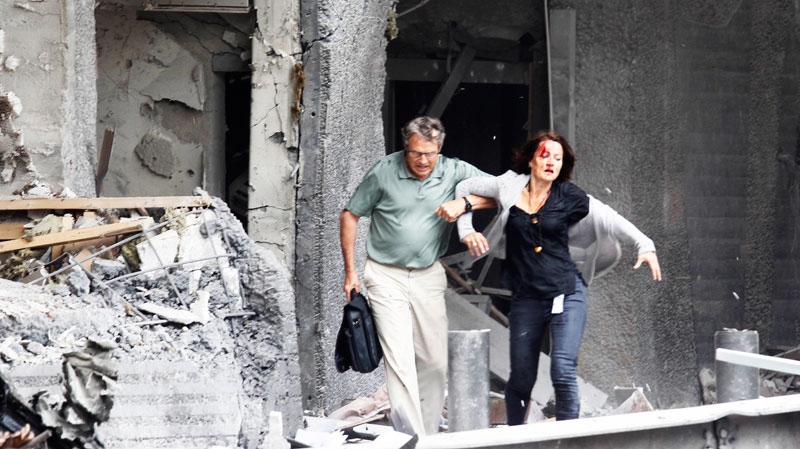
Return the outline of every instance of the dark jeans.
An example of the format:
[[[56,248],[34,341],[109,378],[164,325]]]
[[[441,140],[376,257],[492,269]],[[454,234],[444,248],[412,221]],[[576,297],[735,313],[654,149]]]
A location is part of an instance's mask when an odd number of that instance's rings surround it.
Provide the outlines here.
[[[548,324],[551,330],[551,376],[556,398],[556,420],[574,419],[579,417],[580,399],[576,378],[577,359],[586,321],[587,311],[585,291],[582,281],[576,275],[576,289],[574,293],[565,297],[563,313],[551,314],[553,299],[546,300],[513,298],[509,315],[509,337],[511,370],[505,393],[507,417],[509,425],[519,425],[524,423],[532,389],[536,381],[541,343]]]

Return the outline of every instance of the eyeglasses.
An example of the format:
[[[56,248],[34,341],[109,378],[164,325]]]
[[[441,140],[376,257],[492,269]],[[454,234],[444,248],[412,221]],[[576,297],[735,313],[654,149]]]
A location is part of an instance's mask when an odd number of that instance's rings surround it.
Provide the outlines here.
[[[439,152],[420,152],[416,151],[406,150],[406,154],[407,154],[412,158],[417,159],[423,156],[429,160],[433,160],[435,157],[439,155]]]

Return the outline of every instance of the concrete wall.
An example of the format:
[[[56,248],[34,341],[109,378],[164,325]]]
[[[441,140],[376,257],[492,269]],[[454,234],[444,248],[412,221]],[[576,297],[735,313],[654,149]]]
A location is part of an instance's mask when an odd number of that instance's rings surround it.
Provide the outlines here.
[[[115,129],[114,144],[109,169],[103,185],[103,196],[190,195],[195,187],[202,187],[213,195],[224,196],[225,150],[224,134],[225,130],[224,89],[222,76],[212,70],[212,56],[220,54],[239,54],[248,48],[248,29],[240,30],[213,14],[201,15],[170,13],[141,13],[141,2],[121,1],[106,1],[97,7],[98,87],[99,96],[97,130],[99,148],[105,129]]]
[[[577,183],[616,208],[655,240],[666,281],[654,285],[645,273],[629,271],[631,260],[590,287],[590,318],[581,358],[581,375],[606,391],[615,385],[653,386],[657,406],[666,407],[700,401],[695,374],[700,367],[713,366],[713,333],[725,327],[758,329],[763,347],[798,344],[797,308],[791,267],[797,263],[795,213],[786,208],[787,199],[797,200],[793,181],[796,173],[797,112],[796,13],[791,2],[712,1],[644,2],[627,1],[593,2],[554,1],[550,8],[571,8],[576,10],[576,119]]]
[[[299,60],[300,52],[299,2],[295,0],[259,0],[254,3],[257,11],[257,26],[252,38],[253,66],[249,183],[248,232],[254,240],[274,251],[292,273],[294,269],[295,219],[295,209],[297,181],[300,168],[298,160],[298,122],[300,114],[300,96],[305,78],[304,69]]]
[[[344,275],[339,244],[338,215],[368,168],[385,153],[381,113],[385,75],[385,28],[391,0],[352,2],[344,0],[320,0],[302,2],[304,62],[307,82],[303,97],[304,110],[301,119],[301,178],[297,209],[297,307],[300,353],[304,399],[307,409],[331,411],[339,407],[342,400],[375,392],[383,380],[382,368],[369,375],[353,373],[337,374],[333,363],[334,345],[344,303],[344,294],[341,290]],[[359,266],[363,268],[365,235],[362,231],[357,245]],[[359,229],[364,232],[367,224],[363,219]]]
[[[36,181],[46,182],[56,190],[64,187],[81,196],[94,196],[94,159],[95,153],[94,132],[96,93],[94,81],[95,74],[94,27],[94,1],[78,0],[65,3],[58,1],[30,2],[3,2],[0,6],[0,151],[0,193],[7,195],[26,184]]]
[[[274,251],[287,267],[293,267],[295,186],[297,176],[297,114],[291,111],[299,108],[298,92],[302,89],[302,70],[294,56],[299,54],[298,2],[291,0],[281,2],[255,1],[255,14],[232,14],[144,11],[140,0],[109,0],[101,3],[97,10],[99,117],[97,124],[98,148],[106,128],[115,130],[113,152],[103,191],[104,196],[190,195],[196,186],[214,195],[225,197],[226,151],[225,71],[251,70],[252,84],[251,105],[249,164],[248,205],[248,232],[257,242]]]

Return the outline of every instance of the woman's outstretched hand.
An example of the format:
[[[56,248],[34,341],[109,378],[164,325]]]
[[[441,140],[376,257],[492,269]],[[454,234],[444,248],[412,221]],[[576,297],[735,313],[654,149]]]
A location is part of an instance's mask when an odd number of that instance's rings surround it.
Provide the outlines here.
[[[650,267],[653,280],[660,281],[662,280],[661,269],[655,251],[650,251],[638,255],[637,260],[633,268],[637,269],[641,266],[643,262],[646,262]]]

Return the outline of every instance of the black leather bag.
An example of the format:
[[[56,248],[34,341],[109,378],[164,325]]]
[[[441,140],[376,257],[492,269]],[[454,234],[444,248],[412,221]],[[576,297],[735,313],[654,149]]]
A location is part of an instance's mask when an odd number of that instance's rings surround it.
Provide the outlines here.
[[[335,350],[335,360],[337,371],[341,373],[351,368],[356,372],[369,373],[377,368],[383,355],[378,339],[377,332],[367,300],[363,295],[353,290],[351,294],[351,301],[344,306],[343,319],[337,338]]]

